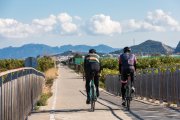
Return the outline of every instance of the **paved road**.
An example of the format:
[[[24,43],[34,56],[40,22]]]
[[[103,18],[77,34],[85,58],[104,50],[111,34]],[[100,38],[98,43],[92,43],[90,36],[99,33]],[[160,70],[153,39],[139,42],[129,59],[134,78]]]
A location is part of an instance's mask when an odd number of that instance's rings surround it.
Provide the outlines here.
[[[86,97],[85,88],[85,84],[81,76],[80,76],[65,66],[60,66],[59,70],[60,74],[58,78],[56,79],[54,84],[53,87],[53,97],[49,100],[49,104],[38,112],[34,112],[29,118],[29,120],[139,120],[137,119],[144,120],[142,119],[149,120],[168,120],[172,119],[175,120],[179,120],[180,118],[180,112],[167,108],[161,106],[157,106],[146,104],[140,102],[134,101],[133,102],[132,108],[130,112],[126,111],[125,108],[121,107],[120,104],[120,98],[116,96],[110,94],[102,90],[100,93],[100,97],[101,96],[96,104],[96,108],[95,112],[90,112],[90,105],[85,105]]]

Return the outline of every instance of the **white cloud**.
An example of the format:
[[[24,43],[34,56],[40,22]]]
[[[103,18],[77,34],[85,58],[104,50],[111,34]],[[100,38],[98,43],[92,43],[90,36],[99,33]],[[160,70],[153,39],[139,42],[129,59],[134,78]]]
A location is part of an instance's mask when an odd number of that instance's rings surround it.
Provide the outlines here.
[[[160,25],[168,25],[173,27],[174,26],[178,26],[179,25],[178,21],[177,21],[167,13],[166,14],[163,10],[159,9],[154,12],[149,12],[147,18],[147,20],[153,24]]]
[[[140,32],[145,31],[151,31],[162,32],[166,30],[164,28],[160,26],[154,25],[145,21],[137,21],[133,19],[132,19],[128,21],[126,26],[127,27],[123,29],[128,30],[125,32],[134,31],[142,31]]]
[[[126,30],[123,32],[134,31],[142,31],[140,32],[145,31],[143,32],[152,31],[158,32],[171,31],[180,31],[180,25],[177,20],[176,20],[167,13],[166,14],[163,10],[159,9],[152,12],[148,12],[148,13],[147,17],[143,20],[138,20],[140,21],[132,19],[127,22],[122,25],[124,25],[123,29]]]
[[[11,38],[21,38],[26,37],[31,33],[33,33],[33,31],[30,25],[21,23],[13,19],[0,19],[0,35],[4,37]]]
[[[61,13],[63,14],[57,15],[59,16],[51,15],[47,18],[43,19],[34,19],[31,24],[25,24],[17,21],[13,19],[0,19],[0,36],[6,37],[9,38],[22,38],[27,37],[31,35],[47,34],[47,32],[49,32],[53,33],[53,30],[61,31],[57,33],[59,33],[59,35],[64,35],[79,34],[78,32],[78,28],[76,24],[71,20],[73,20],[71,16],[66,13]]]
[[[77,16],[75,16],[73,17],[77,20],[82,20],[81,17]]]
[[[66,22],[72,22],[72,18],[69,14],[65,13],[62,13],[58,15],[58,17],[59,21],[63,23]]]
[[[100,15],[96,15],[91,18],[87,26],[89,31],[94,34],[101,35],[113,35],[115,33],[121,33],[121,26],[119,22],[111,20],[110,16],[106,16],[102,14],[98,14]]]
[[[61,25],[63,32],[67,33],[71,33],[69,34],[77,32],[77,26],[75,24],[67,22],[66,22]]]
[[[50,15],[49,17],[42,19],[33,19],[31,23],[27,24],[18,21],[14,19],[0,19],[0,36],[6,37],[9,38],[22,38],[27,37],[32,35],[36,35],[53,34],[61,36],[62,35],[82,35],[86,32],[88,33],[86,34],[97,35],[110,35],[119,34],[122,32],[134,32],[138,31],[143,32],[153,31],[157,32],[170,31],[180,31],[180,23],[168,13],[167,13],[162,10],[159,9],[152,12],[148,12],[147,16],[142,20],[137,20],[133,19],[127,20],[123,20],[126,22],[119,22],[111,19],[111,17],[103,14],[100,14],[92,16],[87,22],[83,21],[81,17],[77,16],[70,16],[70,15],[66,13],[62,13],[58,15]],[[83,27],[85,28],[80,28]]]
[[[58,21],[59,19],[61,26],[60,24],[61,28],[61,33],[62,35],[66,35],[67,33],[67,35],[74,34],[78,33],[78,26],[74,23],[73,22],[73,16],[72,18],[69,14],[65,13],[62,13],[58,15]],[[80,19],[80,17],[75,16],[76,19]]]
[[[34,19],[32,23],[35,24],[43,26],[51,26],[57,23],[56,18],[56,16],[52,15],[50,15],[49,18],[43,19]]]
[[[158,9],[153,12],[149,12],[147,17],[146,20],[147,21],[154,25],[162,26],[166,28],[166,30],[179,31],[180,31],[180,25],[178,21],[176,20],[171,16],[169,15],[171,14],[167,13],[160,9]]]
[[[32,21],[32,25],[31,25],[36,32],[47,32],[52,31],[54,27],[57,23],[57,17],[53,15],[51,15],[47,18],[43,19],[35,19]]]

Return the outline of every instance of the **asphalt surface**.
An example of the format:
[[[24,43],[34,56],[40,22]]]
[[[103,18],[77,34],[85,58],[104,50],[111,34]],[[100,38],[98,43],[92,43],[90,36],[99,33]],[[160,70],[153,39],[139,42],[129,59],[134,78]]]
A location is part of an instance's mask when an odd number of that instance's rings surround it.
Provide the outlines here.
[[[53,93],[53,95],[48,102],[47,106],[43,107],[38,111],[32,112],[31,116],[29,116],[29,120],[180,120],[180,111],[171,109],[163,106],[148,104],[141,102],[140,102],[133,100],[131,104],[131,110],[127,112],[126,108],[122,107],[121,104],[121,98],[117,96],[115,96],[103,90],[100,91],[100,97],[99,97],[97,102],[96,103],[96,108],[95,112],[91,112],[90,109],[90,105],[85,104],[86,98],[85,86],[85,82],[83,81],[82,76],[79,75],[65,66],[60,66],[59,69],[59,76],[55,81],[52,89]]]

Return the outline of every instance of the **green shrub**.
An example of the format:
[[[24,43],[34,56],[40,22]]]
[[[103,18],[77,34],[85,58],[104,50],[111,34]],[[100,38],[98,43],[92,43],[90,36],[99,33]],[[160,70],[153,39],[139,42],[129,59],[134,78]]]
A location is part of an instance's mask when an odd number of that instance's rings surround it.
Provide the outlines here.
[[[40,98],[38,102],[37,101],[37,106],[43,106],[47,105],[47,101],[49,97],[50,98],[52,96],[52,92],[48,92],[50,93],[43,93]]]
[[[2,72],[8,70],[19,68],[24,67],[24,60],[12,59],[2,59],[4,60],[0,60],[0,72]]]
[[[49,57],[45,57],[47,56],[40,58],[38,60],[38,65],[37,69],[43,72],[44,72],[49,69],[54,67],[54,61]]]

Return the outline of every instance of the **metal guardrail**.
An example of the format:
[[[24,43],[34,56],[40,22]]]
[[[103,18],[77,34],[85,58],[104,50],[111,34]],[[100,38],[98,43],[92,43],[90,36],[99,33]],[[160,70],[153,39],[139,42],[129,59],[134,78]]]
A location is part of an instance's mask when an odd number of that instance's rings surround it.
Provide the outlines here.
[[[173,72],[171,72],[168,68],[166,71],[162,72],[159,70],[155,72],[155,70],[151,69],[151,71],[149,70],[145,71],[142,73],[137,75],[135,79],[136,96],[139,97],[156,100],[163,101],[176,104],[179,106],[180,106],[180,69],[178,68]],[[121,95],[121,86],[120,82],[119,77],[118,75],[107,75],[106,78],[105,82],[105,86],[106,90],[113,94],[117,95]]]
[[[32,68],[30,68],[26,67],[28,68],[23,68],[12,70],[6,72],[0,73],[0,120],[25,120],[33,108],[38,99],[38,98],[42,91],[42,86],[44,82],[44,78],[45,80],[44,74]]]

